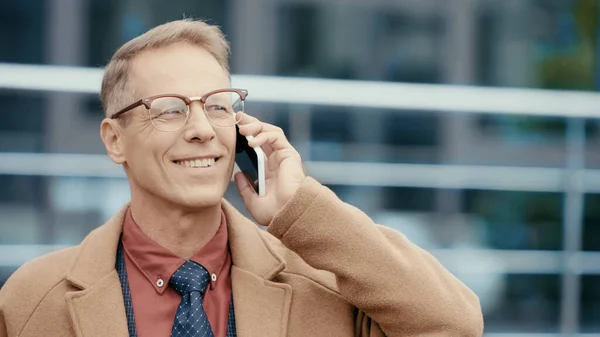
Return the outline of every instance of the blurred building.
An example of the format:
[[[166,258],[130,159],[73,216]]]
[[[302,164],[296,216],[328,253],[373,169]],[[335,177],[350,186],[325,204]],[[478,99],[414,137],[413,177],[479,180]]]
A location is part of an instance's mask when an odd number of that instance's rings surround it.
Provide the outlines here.
[[[316,177],[331,187],[344,200],[364,210],[379,222],[394,227],[434,254],[480,295],[489,336],[525,335],[548,336],[571,333],[600,332],[600,238],[600,180],[600,152],[599,119],[577,116],[581,102],[576,100],[562,113],[529,115],[416,108],[403,106],[380,108],[342,104],[288,104],[285,99],[253,101],[251,87],[246,112],[283,127]],[[19,64],[101,68],[122,43],[165,21],[186,17],[203,18],[220,25],[232,43],[232,71],[235,75],[276,76],[281,79],[303,77],[318,79],[361,80],[373,89],[373,82],[443,85],[460,90],[471,86],[515,89],[513,97],[526,97],[534,89],[598,92],[600,75],[598,46],[600,3],[596,0],[209,0],[198,1],[120,0],[0,0],[0,65]],[[62,169],[50,170],[13,159],[6,154],[105,154],[99,135],[99,124],[104,115],[97,95],[63,91],[19,90],[6,85],[0,93],[0,284],[23,262],[47,250],[77,243],[92,229],[101,224],[129,198],[126,180],[113,174],[85,176],[76,159],[92,157],[53,157]],[[334,180],[338,164],[350,173]],[[364,90],[372,102],[378,101],[377,91]],[[234,189],[226,197],[242,207]],[[376,179],[386,170],[398,170],[387,179]],[[527,112],[530,102],[513,102]],[[55,78],[58,87],[66,78]],[[335,99],[339,92],[327,93]]]

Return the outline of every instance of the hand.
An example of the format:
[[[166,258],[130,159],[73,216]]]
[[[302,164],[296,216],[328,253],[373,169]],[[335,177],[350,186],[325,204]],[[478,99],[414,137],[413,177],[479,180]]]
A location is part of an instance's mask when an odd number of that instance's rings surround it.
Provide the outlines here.
[[[251,135],[255,138],[248,143],[252,147],[261,147],[265,154],[266,158],[265,172],[266,190],[265,196],[259,198],[241,171],[235,175],[235,181],[247,209],[258,224],[268,226],[271,221],[298,189],[306,176],[303,167],[300,155],[288,141],[282,129],[273,125],[262,122],[251,116],[238,112],[243,115],[238,125],[241,135],[247,136]]]

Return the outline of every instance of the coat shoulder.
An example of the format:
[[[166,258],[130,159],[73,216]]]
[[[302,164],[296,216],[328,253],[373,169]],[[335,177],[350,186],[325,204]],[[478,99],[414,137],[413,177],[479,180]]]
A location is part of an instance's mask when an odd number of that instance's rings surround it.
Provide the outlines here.
[[[14,272],[0,289],[0,315],[6,321],[12,322],[11,326],[15,329],[19,330],[23,327],[39,305],[53,289],[62,284],[77,255],[78,247],[75,246],[46,254],[30,261],[23,265]]]
[[[25,288],[47,289],[60,280],[64,279],[69,270],[73,265],[79,246],[75,246],[48,253],[36,258],[24,264],[15,271],[9,278],[1,289],[4,290],[8,288],[14,289]],[[28,292],[33,289],[27,289]]]
[[[283,272],[305,278],[314,283],[334,293],[339,294],[336,279],[334,274],[328,271],[315,269],[307,263],[296,253],[285,246],[281,241],[271,234],[266,231],[261,231],[261,236],[267,245],[279,256],[285,261],[286,266]]]

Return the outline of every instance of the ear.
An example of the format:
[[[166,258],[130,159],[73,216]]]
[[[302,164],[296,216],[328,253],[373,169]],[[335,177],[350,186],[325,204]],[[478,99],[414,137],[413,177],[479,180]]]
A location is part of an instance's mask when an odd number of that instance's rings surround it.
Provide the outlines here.
[[[101,124],[100,131],[101,137],[106,149],[107,153],[114,163],[118,164],[122,164],[126,162],[125,158],[124,143],[123,132],[122,128],[116,120],[108,118],[105,118]]]

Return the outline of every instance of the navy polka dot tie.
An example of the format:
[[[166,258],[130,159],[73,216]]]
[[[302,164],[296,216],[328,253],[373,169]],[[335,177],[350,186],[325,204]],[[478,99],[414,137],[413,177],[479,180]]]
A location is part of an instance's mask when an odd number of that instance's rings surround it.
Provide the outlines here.
[[[203,266],[192,261],[186,261],[173,275],[170,280],[170,285],[183,297],[177,310],[171,334],[172,337],[214,337],[212,330],[202,303],[204,293],[209,282],[210,275]]]

